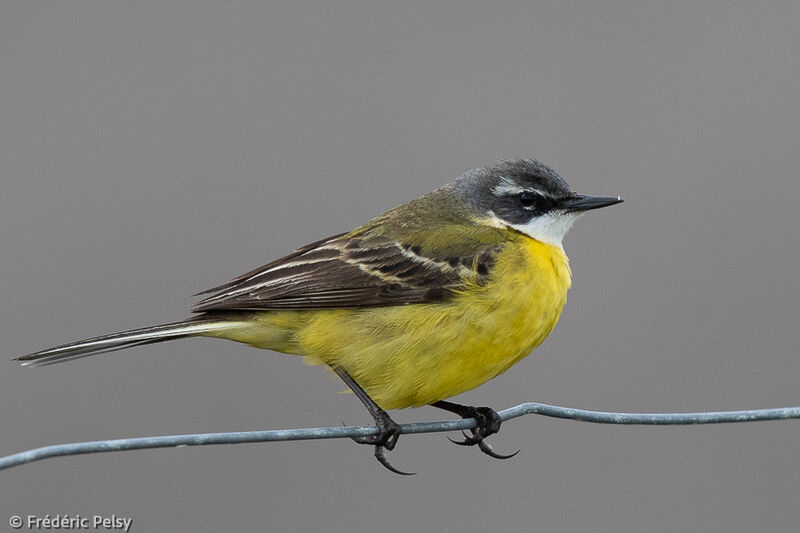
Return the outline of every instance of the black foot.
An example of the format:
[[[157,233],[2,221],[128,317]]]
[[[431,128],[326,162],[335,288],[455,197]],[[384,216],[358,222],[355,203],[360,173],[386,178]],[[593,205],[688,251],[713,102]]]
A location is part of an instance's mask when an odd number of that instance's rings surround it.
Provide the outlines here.
[[[365,444],[378,445],[389,450],[394,449],[400,434],[400,426],[390,418],[385,411],[379,411],[375,417],[375,423],[379,430],[377,434],[359,437],[352,437],[354,441],[360,444]]]
[[[386,468],[392,472],[401,475],[414,475],[415,473],[402,471],[397,469],[390,464],[386,456],[386,450],[391,451],[395,446],[400,434],[400,425],[390,418],[386,412],[381,410],[375,416],[375,423],[379,430],[377,434],[361,437],[353,437],[354,441],[360,444],[367,444],[376,446],[374,454],[377,460]]]
[[[394,449],[401,432],[399,425],[390,418],[388,414],[375,403],[364,390],[350,375],[347,371],[340,367],[332,367],[333,371],[338,374],[360,400],[373,418],[379,430],[377,434],[361,437],[354,437],[353,440],[361,444],[375,445],[375,457],[384,467],[394,473],[402,475],[412,475],[414,474],[401,471],[393,467],[386,458],[386,451]]]
[[[478,425],[474,428],[470,429],[471,435],[464,433],[464,441],[457,441],[447,437],[452,443],[464,446],[477,446],[485,454],[497,459],[508,459],[517,455],[522,450],[518,450],[511,454],[505,455],[495,452],[491,445],[485,441],[486,438],[498,432],[502,424],[502,420],[499,415],[494,409],[487,407],[478,407],[468,406],[441,401],[430,405],[453,412],[464,418],[474,418]]]

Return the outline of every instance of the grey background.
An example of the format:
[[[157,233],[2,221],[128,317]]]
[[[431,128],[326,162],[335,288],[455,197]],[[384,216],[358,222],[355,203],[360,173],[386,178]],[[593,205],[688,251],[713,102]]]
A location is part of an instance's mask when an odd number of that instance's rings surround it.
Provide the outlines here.
[[[627,203],[584,217],[564,241],[574,269],[574,286],[560,324],[541,348],[505,375],[457,399],[502,408],[530,400],[601,410],[674,411],[775,407],[800,404],[799,259],[800,3],[605,2],[434,3],[52,2],[17,2],[0,5],[0,320],[0,454],[53,443],[126,436],[368,423],[360,404],[322,369],[304,367],[301,359],[207,339],[145,347],[42,369],[24,369],[8,358],[75,339],[184,317],[192,294],[437,187],[462,171],[503,157],[534,156],[556,168],[579,192],[623,195]],[[442,434],[404,437],[390,458],[397,467],[420,472],[410,479],[392,475],[375,463],[369,449],[344,441],[155,450],[55,459],[0,472],[0,531],[12,514],[113,514],[133,518],[133,531],[648,531],[796,531],[800,520],[798,424],[790,422],[675,428],[609,427],[529,417],[507,424],[493,442],[499,451],[524,450],[505,463],[449,444]],[[394,413],[400,422],[443,418],[440,411],[425,408]]]

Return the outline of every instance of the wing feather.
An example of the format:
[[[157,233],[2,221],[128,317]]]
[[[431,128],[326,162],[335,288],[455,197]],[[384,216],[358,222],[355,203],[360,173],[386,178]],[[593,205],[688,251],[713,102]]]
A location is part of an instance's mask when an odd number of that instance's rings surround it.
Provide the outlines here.
[[[455,290],[470,282],[483,283],[488,277],[499,246],[486,246],[464,257],[438,257],[434,254],[422,255],[418,247],[408,245],[384,236],[348,237],[341,234],[306,245],[291,254],[242,275],[231,281],[199,294],[215,293],[199,301],[192,311],[296,309],[353,308],[376,306],[399,305],[442,301]]]

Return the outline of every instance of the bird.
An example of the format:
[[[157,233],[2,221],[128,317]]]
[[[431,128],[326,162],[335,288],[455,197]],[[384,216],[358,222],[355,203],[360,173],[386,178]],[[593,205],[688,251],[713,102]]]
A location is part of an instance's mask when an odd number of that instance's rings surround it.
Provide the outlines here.
[[[588,211],[623,202],[622,197],[577,194],[554,170],[534,159],[510,159],[467,171],[440,188],[379,215],[356,228],[311,243],[228,282],[194,295],[203,297],[192,307],[189,319],[90,338],[17,357],[27,367],[51,364],[135,346],[195,336],[232,340],[259,348],[303,356],[310,365],[325,365],[343,380],[365,407],[377,425],[376,434],[353,438],[360,444],[373,445],[375,458],[393,473],[406,474],[389,463],[386,452],[395,448],[401,430],[386,411],[430,405],[476,421],[476,427],[459,444],[477,447],[495,458],[509,458],[495,452],[485,439],[499,431],[501,420],[495,409],[458,404],[447,400],[503,373],[537,348],[553,330],[562,312],[571,283],[571,269],[561,241],[576,219]]]

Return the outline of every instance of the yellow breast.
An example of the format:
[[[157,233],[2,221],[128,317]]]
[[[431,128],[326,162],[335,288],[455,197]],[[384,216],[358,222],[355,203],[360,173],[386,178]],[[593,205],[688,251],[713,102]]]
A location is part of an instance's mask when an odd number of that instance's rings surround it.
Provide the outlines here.
[[[498,255],[487,284],[468,286],[449,302],[367,309],[272,312],[259,313],[255,317],[259,324],[247,332],[240,332],[236,339],[264,348],[304,355],[309,363],[343,367],[382,408],[391,409],[425,405],[472,389],[503,372],[528,354],[542,342],[555,326],[561,313],[571,281],[568,259],[561,248],[542,243],[515,233],[511,242]]]

